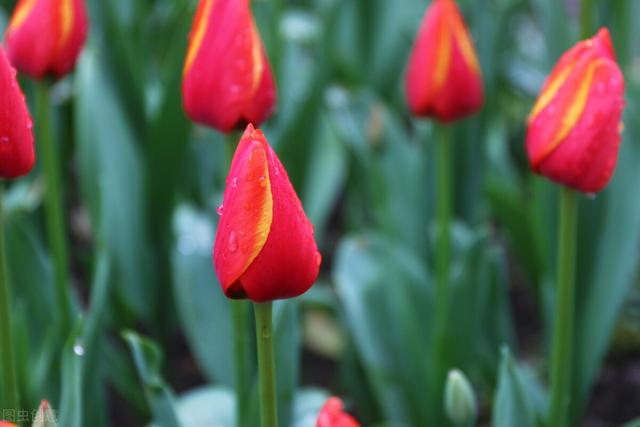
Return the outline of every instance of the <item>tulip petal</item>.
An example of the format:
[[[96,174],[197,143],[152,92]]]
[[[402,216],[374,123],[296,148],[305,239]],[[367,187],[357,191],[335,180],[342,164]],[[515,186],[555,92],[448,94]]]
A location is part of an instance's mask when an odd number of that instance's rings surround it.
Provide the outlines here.
[[[273,202],[267,160],[267,154],[262,143],[254,138],[252,126],[245,134],[237,148],[227,181],[227,185],[224,196],[224,204],[215,244],[214,260],[225,294],[230,297],[246,297],[245,292],[237,281],[262,250],[267,240],[273,217]]]
[[[16,79],[16,72],[11,66],[2,48],[0,48],[0,91],[3,95],[0,99],[0,177],[7,178],[15,178],[27,174],[32,168],[35,161],[34,142],[32,128],[32,121],[23,95]]]

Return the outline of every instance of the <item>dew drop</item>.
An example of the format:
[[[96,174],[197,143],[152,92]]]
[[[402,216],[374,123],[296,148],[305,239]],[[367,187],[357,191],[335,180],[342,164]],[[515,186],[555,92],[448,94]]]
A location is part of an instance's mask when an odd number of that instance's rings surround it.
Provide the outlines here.
[[[80,343],[76,343],[73,348],[73,350],[76,355],[81,357],[82,356],[85,354],[85,349]]]
[[[235,177],[234,179],[233,177],[232,184],[231,182],[233,188],[237,187],[239,179],[237,178],[239,177]]]
[[[322,254],[321,256],[320,252],[316,252],[316,260],[317,266],[320,266],[322,262]]]
[[[231,252],[235,252],[238,248],[238,243],[236,233],[232,231],[229,236],[228,245],[228,250]]]
[[[27,123],[27,129],[31,130],[33,128],[33,124],[32,120],[29,120]]]
[[[267,186],[267,181],[265,176],[260,176],[258,180],[259,186],[263,188]]]
[[[216,212],[219,216],[222,216],[223,214],[224,206],[222,203],[221,205],[217,207]]]
[[[7,136],[4,136],[0,137],[0,143],[4,144],[8,144],[10,141],[9,137]]]
[[[602,94],[606,91],[606,85],[602,82],[598,82],[596,86],[596,89],[597,93]]]

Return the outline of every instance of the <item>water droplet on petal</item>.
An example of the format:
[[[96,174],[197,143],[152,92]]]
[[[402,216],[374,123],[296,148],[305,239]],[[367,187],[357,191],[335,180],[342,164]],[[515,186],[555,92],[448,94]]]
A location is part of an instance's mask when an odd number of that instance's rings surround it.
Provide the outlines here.
[[[10,141],[9,137],[7,136],[4,136],[0,137],[0,143],[4,144],[8,144]]]
[[[228,250],[231,252],[235,252],[238,248],[238,242],[237,237],[235,232],[231,232],[229,236],[228,245]]]
[[[267,186],[267,181],[265,176],[260,176],[258,180],[259,185],[263,188]]]
[[[317,266],[320,266],[322,262],[322,254],[321,256],[320,252],[316,252],[316,260]]]
[[[85,354],[85,349],[80,343],[76,343],[73,348],[73,350],[76,355],[81,357],[82,356]]]
[[[232,181],[232,186],[233,188],[237,187],[239,179],[237,178],[239,177],[234,177]]]
[[[222,216],[223,214],[224,206],[222,203],[221,205],[217,207],[216,212],[219,216]]]

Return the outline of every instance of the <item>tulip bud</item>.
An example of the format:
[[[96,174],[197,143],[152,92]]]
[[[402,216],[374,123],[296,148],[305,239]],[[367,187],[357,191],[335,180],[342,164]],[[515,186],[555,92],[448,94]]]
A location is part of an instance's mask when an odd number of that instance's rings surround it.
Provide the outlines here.
[[[534,171],[554,181],[583,192],[594,193],[603,189],[611,179],[617,160],[622,129],[621,118],[624,105],[624,78],[615,58],[615,54],[608,30],[603,28],[591,39],[579,43],[563,55],[546,81],[529,117],[526,147],[531,166]]]
[[[18,70],[36,78],[41,78],[49,74],[60,77],[71,71],[74,66],[86,40],[88,29],[88,18],[84,0],[19,0],[15,8],[6,32],[6,39],[7,53],[12,63]]]
[[[197,9],[192,28],[183,74],[183,102],[187,115],[195,122],[213,127],[223,132],[228,132],[245,126],[249,123],[254,123],[258,126],[271,115],[276,101],[276,91],[271,69],[254,20],[251,13],[249,0],[201,0]]]
[[[47,400],[42,400],[38,410],[35,416],[32,427],[57,427],[56,415],[52,408]]]
[[[32,127],[32,121],[22,92],[16,78],[16,71],[10,64],[2,48],[0,46],[0,92],[3,96],[0,96],[0,178],[16,178],[29,173],[35,163],[34,141]]]
[[[471,426],[475,422],[477,415],[477,405],[473,390],[466,377],[460,370],[451,370],[448,375],[445,387],[445,411],[450,421],[457,426]]]
[[[345,412],[343,403],[339,398],[331,397],[327,401],[321,410],[318,417],[316,427],[359,427],[360,425],[353,417]]]
[[[434,0],[428,8],[422,22],[409,62],[405,85],[409,107],[414,115],[424,117],[433,117],[442,122],[451,122],[475,112],[481,108],[483,101],[483,92],[481,71],[474,47],[461,14],[454,0]]]
[[[0,420],[0,427],[17,427],[17,425],[9,422]]]
[[[261,131],[256,129],[250,123],[244,133],[236,150],[227,179],[223,205],[217,210],[221,217],[217,232],[214,250],[214,265],[225,295],[231,298],[247,298],[256,302],[262,302],[298,296],[310,288],[318,275],[321,258],[314,239],[313,227],[303,211],[302,205],[291,184],[284,168]]]

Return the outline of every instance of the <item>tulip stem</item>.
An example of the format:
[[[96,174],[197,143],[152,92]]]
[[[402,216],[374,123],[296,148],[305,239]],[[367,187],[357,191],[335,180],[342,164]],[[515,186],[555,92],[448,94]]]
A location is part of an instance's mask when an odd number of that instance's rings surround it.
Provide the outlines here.
[[[51,127],[49,110],[49,84],[45,81],[36,83],[37,104],[37,114],[39,129],[37,136],[40,145],[42,162],[45,178],[45,204],[48,240],[54,258],[55,290],[56,305],[59,311],[60,331],[63,337],[69,333],[71,322],[71,296],[68,281],[69,277],[66,232],[62,205],[63,201],[60,184],[60,175],[57,149],[54,142],[54,134]]]
[[[450,227],[452,203],[451,194],[451,182],[450,127],[438,125],[436,129],[437,135],[437,166],[437,240],[437,276],[436,291],[435,334],[434,358],[435,368],[434,372],[435,384],[434,396],[441,396],[448,368],[447,363],[447,329],[450,305],[449,297],[450,265]],[[437,408],[443,408],[439,404]],[[440,402],[440,397],[436,400]]]
[[[11,292],[6,269],[4,231],[4,209],[2,205],[3,191],[2,185],[0,183],[0,343],[1,375],[0,382],[2,389],[3,402],[1,402],[0,409],[18,410],[19,401],[13,340],[11,316]]]
[[[249,331],[248,327],[249,303],[244,300],[232,300],[231,304],[233,327],[233,345],[235,376],[236,416],[236,427],[244,427],[244,418],[247,412],[247,402],[249,390],[249,374],[250,368],[249,363]]]
[[[261,427],[278,427],[277,415],[275,371],[275,366],[273,344],[272,309],[272,302],[254,304],[256,327],[258,361],[260,392],[260,401]]]
[[[553,334],[551,369],[551,402],[549,418],[549,427],[562,427],[567,425],[567,419],[570,402],[572,344],[573,340],[575,277],[576,234],[577,224],[577,197],[574,191],[563,187],[561,191],[559,227],[558,232],[558,259],[554,325]]]

